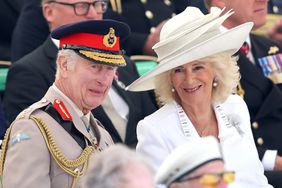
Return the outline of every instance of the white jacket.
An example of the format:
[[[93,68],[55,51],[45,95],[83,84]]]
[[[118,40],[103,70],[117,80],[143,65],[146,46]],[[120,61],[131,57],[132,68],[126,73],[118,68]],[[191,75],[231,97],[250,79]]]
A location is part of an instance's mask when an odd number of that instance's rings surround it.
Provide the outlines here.
[[[258,156],[251,129],[249,113],[245,102],[238,95],[232,95],[222,104],[218,105],[214,105],[216,116],[218,122],[219,136],[220,143],[222,147],[225,164],[226,169],[236,171],[236,181],[228,187],[235,188],[267,188],[272,186],[267,183],[263,168]],[[137,135],[138,141],[137,148],[137,152],[143,155],[152,166],[155,172],[157,171],[161,164],[168,155],[173,150],[178,146],[193,139],[201,138],[200,137],[188,117],[188,136],[185,136],[181,125],[176,102],[167,104],[157,111],[139,122],[137,128]]]

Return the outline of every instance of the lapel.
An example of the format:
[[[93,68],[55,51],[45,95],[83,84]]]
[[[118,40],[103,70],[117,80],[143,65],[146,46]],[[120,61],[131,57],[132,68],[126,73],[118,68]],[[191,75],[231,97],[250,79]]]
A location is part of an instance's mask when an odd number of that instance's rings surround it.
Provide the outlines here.
[[[112,138],[115,143],[118,142],[122,142],[122,140],[120,136],[109,118],[101,105],[96,108],[92,110],[92,112],[95,118],[99,120],[102,124],[105,129],[109,132]]]
[[[132,139],[132,135],[135,135],[136,133],[136,126],[137,126],[135,122],[136,117],[133,115],[137,112],[134,109],[135,106],[132,100],[134,100],[132,99],[138,100],[136,93],[132,93],[129,91],[127,91],[120,87],[118,85],[115,80],[113,83],[113,85],[118,93],[123,99],[125,101],[129,108],[129,112],[127,125],[126,130],[125,143],[126,143]],[[134,97],[131,95],[135,95]]]
[[[127,93],[129,92],[125,91],[125,89],[120,87],[116,80],[114,80],[112,84],[112,88],[113,86],[117,92],[128,105],[128,94]]]
[[[239,59],[238,64],[240,68],[240,72],[242,77],[241,82],[247,82],[251,85],[252,85],[257,88],[261,88],[261,86],[259,80],[264,79],[266,79],[265,78],[260,69],[256,66],[245,56],[240,52],[239,53]],[[244,88],[244,83],[242,83],[243,85]],[[251,76],[252,75],[254,76]]]

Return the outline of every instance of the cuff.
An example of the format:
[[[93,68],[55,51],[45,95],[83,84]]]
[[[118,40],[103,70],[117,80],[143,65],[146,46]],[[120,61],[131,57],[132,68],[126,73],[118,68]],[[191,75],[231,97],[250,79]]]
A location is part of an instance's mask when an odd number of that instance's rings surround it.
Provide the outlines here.
[[[276,155],[277,157],[277,150],[266,150],[266,151],[262,159],[262,163],[264,167],[264,170],[274,170]]]

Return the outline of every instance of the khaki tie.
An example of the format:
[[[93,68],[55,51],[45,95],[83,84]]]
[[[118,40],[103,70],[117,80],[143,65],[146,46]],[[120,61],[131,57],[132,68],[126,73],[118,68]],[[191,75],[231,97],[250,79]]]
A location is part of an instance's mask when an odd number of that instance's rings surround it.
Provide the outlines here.
[[[95,134],[91,128],[90,122],[88,118],[86,116],[82,116],[81,119],[83,122],[87,131],[89,134],[90,141],[93,147],[94,146],[98,144],[98,142],[96,138]]]
[[[127,124],[127,120],[123,119],[118,113],[114,107],[109,97],[110,96],[106,96],[102,103],[103,108],[108,116],[112,122],[114,126],[119,134],[122,140],[125,141],[126,130]]]
[[[90,123],[87,117],[86,116],[82,116],[81,119],[83,122],[88,133],[89,133],[91,128],[90,127]]]

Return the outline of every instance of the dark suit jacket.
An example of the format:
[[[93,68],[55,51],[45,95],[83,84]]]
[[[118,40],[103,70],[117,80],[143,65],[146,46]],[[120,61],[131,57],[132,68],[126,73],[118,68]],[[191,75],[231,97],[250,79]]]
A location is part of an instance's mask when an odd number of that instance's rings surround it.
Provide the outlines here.
[[[1,30],[0,41],[0,60],[4,60],[9,61],[10,59],[10,53],[11,45],[12,33],[17,21],[21,7],[24,3],[25,0],[1,0],[0,3],[0,26]]]
[[[4,115],[2,107],[2,100],[0,97],[0,140],[3,140],[4,138],[4,137],[6,130],[8,127],[6,120],[4,117]]]
[[[4,99],[4,109],[7,120],[11,122],[15,119],[18,113],[33,103],[41,99],[55,79],[55,73],[56,69],[55,60],[57,52],[57,48],[53,43],[49,37],[43,45],[42,45],[34,51],[13,64],[8,74],[5,94]],[[125,143],[133,147],[137,144],[136,133],[136,126],[139,120],[143,119],[147,115],[153,112],[157,109],[147,92],[135,93],[126,91],[119,87],[114,80],[113,86],[129,106],[129,113],[126,137]],[[109,132],[115,142],[121,142],[121,139],[110,120],[105,113],[101,106],[93,111],[94,116],[101,121],[103,125]],[[119,69],[119,78],[126,86],[138,77],[134,66],[130,61],[127,61],[127,66]]]
[[[240,68],[240,72],[242,77],[240,82],[245,92],[244,99],[248,107],[250,113],[252,125],[252,129],[255,141],[258,148],[260,158],[262,158],[264,154],[266,149],[276,149],[281,156],[282,152],[282,139],[281,135],[282,131],[282,93],[278,86],[274,84],[271,80],[264,76],[260,67],[258,64],[258,58],[260,58],[268,55],[268,51],[271,46],[275,46],[279,47],[279,45],[270,40],[266,38],[255,35],[251,35],[252,52],[254,56],[256,61],[256,65],[253,65],[246,57],[241,54],[239,59],[238,64]],[[258,126],[253,123],[257,122]]]
[[[190,1],[184,0],[177,0],[171,1],[170,0],[171,4],[167,6],[163,0],[149,0],[145,3],[143,3],[139,0],[121,0],[122,7],[122,11],[121,15],[123,19],[123,21],[127,23],[130,27],[132,31],[129,41],[129,47],[127,50],[127,54],[133,55],[136,54],[138,55],[143,54],[143,47],[151,28],[156,26],[164,20],[168,19],[172,17],[173,13],[179,13],[184,10]],[[150,19],[145,15],[146,11],[151,11],[154,16]]]
[[[11,59],[12,63],[18,60],[31,52],[44,43],[44,42],[50,33],[48,25],[42,13],[41,0],[27,0],[23,7],[18,19],[17,23],[14,29],[12,40],[11,49]],[[107,11],[104,15],[105,20],[106,18],[120,20],[119,15],[110,11]],[[124,43],[122,43],[124,49]],[[23,1],[19,0],[17,1]]]
[[[43,43],[46,39],[49,34],[49,28],[47,23],[42,13],[41,0],[26,0],[26,2],[23,6],[14,29],[13,31],[11,47],[11,61],[14,62],[18,60],[25,55],[31,52]]]

